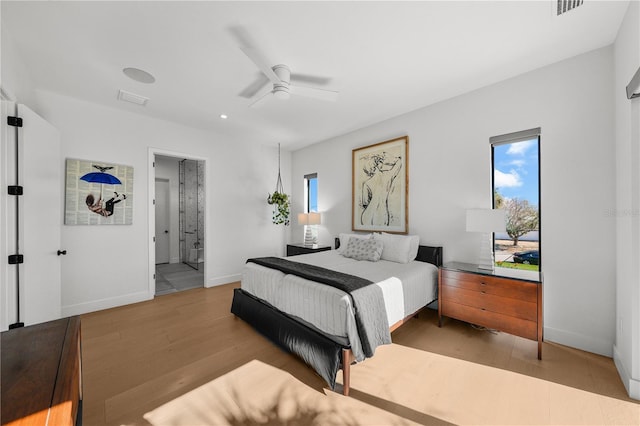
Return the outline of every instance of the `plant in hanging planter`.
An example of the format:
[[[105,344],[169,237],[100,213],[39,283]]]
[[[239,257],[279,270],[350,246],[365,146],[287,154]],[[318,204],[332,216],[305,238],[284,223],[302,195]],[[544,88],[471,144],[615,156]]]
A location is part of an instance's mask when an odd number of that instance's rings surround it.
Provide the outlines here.
[[[278,173],[275,191],[273,194],[269,194],[267,201],[269,205],[274,205],[274,209],[272,217],[272,222],[278,225],[283,224],[287,227],[290,223],[290,203],[289,196],[284,192],[280,170],[280,144],[278,144]]]
[[[290,223],[290,203],[289,196],[285,193],[276,191],[272,194],[268,194],[267,203],[274,206],[272,220],[274,224],[283,224],[287,227]]]

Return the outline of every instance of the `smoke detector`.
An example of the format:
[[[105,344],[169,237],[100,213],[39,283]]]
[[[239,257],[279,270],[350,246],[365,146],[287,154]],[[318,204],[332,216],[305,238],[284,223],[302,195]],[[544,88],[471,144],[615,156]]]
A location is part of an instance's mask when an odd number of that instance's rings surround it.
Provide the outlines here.
[[[148,72],[141,69],[136,68],[132,67],[128,67],[123,69],[123,73],[130,78],[135,81],[147,84],[155,83],[155,77]]]

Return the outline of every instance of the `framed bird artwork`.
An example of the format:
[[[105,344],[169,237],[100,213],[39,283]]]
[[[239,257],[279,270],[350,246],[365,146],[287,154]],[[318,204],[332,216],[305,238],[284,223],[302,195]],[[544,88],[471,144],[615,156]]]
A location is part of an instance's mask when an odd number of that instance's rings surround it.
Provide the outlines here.
[[[109,225],[118,224],[127,225],[132,223],[133,203],[133,167],[102,162],[73,159],[66,159],[65,201],[65,225]]]

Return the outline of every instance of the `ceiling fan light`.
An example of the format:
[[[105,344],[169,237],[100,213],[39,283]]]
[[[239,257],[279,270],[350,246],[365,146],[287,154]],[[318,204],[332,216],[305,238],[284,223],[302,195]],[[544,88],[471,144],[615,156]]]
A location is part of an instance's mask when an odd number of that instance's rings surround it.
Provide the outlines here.
[[[278,87],[274,89],[273,93],[275,98],[281,100],[286,100],[290,98],[290,94],[289,91],[284,88]]]

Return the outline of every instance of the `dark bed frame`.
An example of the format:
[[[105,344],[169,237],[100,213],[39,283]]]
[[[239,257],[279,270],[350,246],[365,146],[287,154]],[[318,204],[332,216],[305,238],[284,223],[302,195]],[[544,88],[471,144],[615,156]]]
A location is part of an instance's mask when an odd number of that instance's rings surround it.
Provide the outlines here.
[[[240,288],[235,288],[231,309],[231,312],[248,323],[256,330],[281,348],[300,357],[326,380],[332,390],[335,389],[336,373],[339,368],[343,370],[343,394],[348,396],[350,387],[350,366],[353,361],[353,354],[348,343],[342,338],[326,334],[277,309],[268,303],[244,291]],[[442,247],[420,246],[415,260],[430,263],[438,267],[442,265]],[[394,330],[416,314],[414,314],[390,326],[390,331]],[[337,237],[334,244],[337,250],[340,245],[340,241]]]

